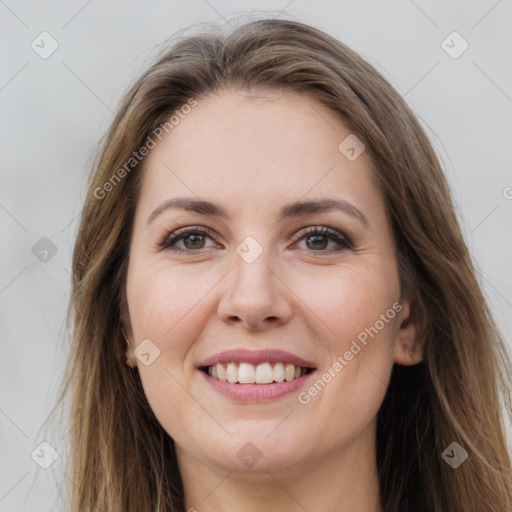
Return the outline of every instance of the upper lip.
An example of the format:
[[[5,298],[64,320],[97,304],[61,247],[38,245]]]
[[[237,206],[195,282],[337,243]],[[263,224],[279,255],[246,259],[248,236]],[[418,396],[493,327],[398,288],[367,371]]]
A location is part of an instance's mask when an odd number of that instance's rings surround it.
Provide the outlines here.
[[[305,368],[315,368],[314,363],[306,360],[291,353],[285,351],[273,349],[253,350],[249,350],[240,348],[228,350],[218,353],[204,360],[197,367],[205,367],[212,366],[218,363],[241,362],[246,362],[252,364],[258,364],[266,362],[275,362],[290,363]]]

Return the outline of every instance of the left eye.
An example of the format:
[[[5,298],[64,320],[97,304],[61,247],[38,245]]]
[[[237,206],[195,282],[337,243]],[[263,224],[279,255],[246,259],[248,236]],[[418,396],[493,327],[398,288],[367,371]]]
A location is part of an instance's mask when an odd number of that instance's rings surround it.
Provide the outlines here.
[[[336,230],[323,226],[315,226],[302,232],[296,243],[302,240],[306,240],[306,245],[315,248],[314,252],[318,252],[326,249],[326,246],[330,240],[339,246],[333,250],[338,251],[351,248],[351,242],[346,237]],[[309,245],[307,241],[311,241]]]
[[[160,249],[169,249],[178,252],[186,252],[190,253],[199,252],[206,247],[204,245],[206,237],[212,239],[212,233],[204,228],[192,227],[177,230],[166,237],[159,245]],[[334,252],[332,251],[326,251],[329,241],[333,242],[339,246],[333,250],[338,251],[352,248],[351,242],[346,237],[336,230],[323,226],[315,226],[302,231],[299,235],[294,243],[296,244],[305,239],[308,248],[314,252]],[[183,242],[184,248],[178,246],[178,242]]]

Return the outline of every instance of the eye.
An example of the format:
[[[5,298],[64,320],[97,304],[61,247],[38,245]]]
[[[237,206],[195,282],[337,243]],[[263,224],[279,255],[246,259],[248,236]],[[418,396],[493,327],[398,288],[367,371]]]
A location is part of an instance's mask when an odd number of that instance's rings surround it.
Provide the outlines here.
[[[325,252],[330,253],[352,248],[352,244],[348,238],[335,229],[324,226],[313,226],[300,231],[294,244],[306,239],[307,248],[314,252]],[[209,247],[205,247],[205,242],[206,238],[212,239],[213,233],[209,229],[196,226],[179,229],[173,232],[166,234],[164,238],[157,246],[162,250],[167,249],[177,252],[193,254],[201,252]],[[326,249],[329,241],[334,242],[338,247],[328,251]],[[178,247],[179,242],[183,242],[184,247]]]
[[[200,250],[204,248],[205,237],[211,238],[212,233],[207,229],[200,227],[188,227],[186,228],[179,229],[167,235],[159,245],[159,249],[170,249],[177,252],[186,252],[191,253],[200,252]],[[178,247],[176,243],[183,241],[185,248]]]
[[[307,248],[312,250],[314,252],[326,252],[330,253],[352,248],[352,244],[348,238],[335,229],[324,226],[312,226],[300,232],[296,243],[297,243],[305,239]],[[329,241],[333,242],[339,246],[330,251],[326,251]]]

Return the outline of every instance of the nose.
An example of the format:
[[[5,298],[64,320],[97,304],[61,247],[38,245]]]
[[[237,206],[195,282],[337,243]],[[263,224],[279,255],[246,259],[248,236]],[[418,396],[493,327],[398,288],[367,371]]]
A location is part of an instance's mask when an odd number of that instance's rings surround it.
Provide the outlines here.
[[[278,326],[286,324],[290,319],[292,314],[291,299],[292,293],[285,283],[283,277],[278,270],[271,269],[271,264],[264,251],[256,260],[249,263],[237,255],[234,266],[224,282],[224,290],[218,306],[219,317],[224,321],[233,325],[240,324],[249,330],[258,331],[267,329],[271,326]]]

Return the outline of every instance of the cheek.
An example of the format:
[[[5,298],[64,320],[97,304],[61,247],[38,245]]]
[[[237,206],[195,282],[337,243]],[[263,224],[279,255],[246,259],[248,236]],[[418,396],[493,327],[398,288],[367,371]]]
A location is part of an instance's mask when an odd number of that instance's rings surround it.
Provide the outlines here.
[[[186,349],[187,343],[201,332],[205,320],[204,309],[206,296],[216,281],[212,276],[197,269],[181,267],[178,272],[178,267],[171,265],[167,261],[129,273],[127,292],[133,331],[137,340],[148,338],[153,339],[160,349],[171,356]]]
[[[131,322],[136,346],[143,340],[149,339],[157,348],[158,355],[148,367],[138,362],[139,373],[147,400],[157,419],[171,435],[179,435],[191,421],[198,427],[209,420],[204,417],[204,411],[185,389],[190,387],[191,371],[193,364],[190,351],[203,330],[209,315],[205,311],[206,302],[205,297],[216,281],[208,273],[190,272],[183,266],[179,269],[168,262],[160,262],[154,265],[134,267],[128,271],[127,291]]]
[[[293,291],[304,306],[304,317],[315,319],[319,328],[324,330],[326,340],[331,339],[330,345],[338,349],[343,349],[346,343],[351,341],[367,328],[369,328],[391,309],[391,319],[396,316],[392,306],[399,298],[399,288],[398,275],[376,261],[371,264],[361,264],[333,265],[330,269],[325,267],[308,272],[298,272],[289,278],[293,285]],[[379,322],[380,330],[384,330]],[[386,325],[390,323],[387,317]]]
[[[311,322],[309,329],[318,333],[318,348],[325,353],[323,372],[319,372],[317,379],[301,398],[301,403],[325,411],[335,420],[331,425],[365,425],[376,413],[384,397],[393,365],[393,353],[395,337],[398,330],[399,288],[397,274],[389,271],[385,272],[379,266],[336,267],[329,273],[317,274],[316,279],[306,276],[296,278],[298,293],[310,312],[307,316]],[[346,418],[349,411],[350,419]]]

